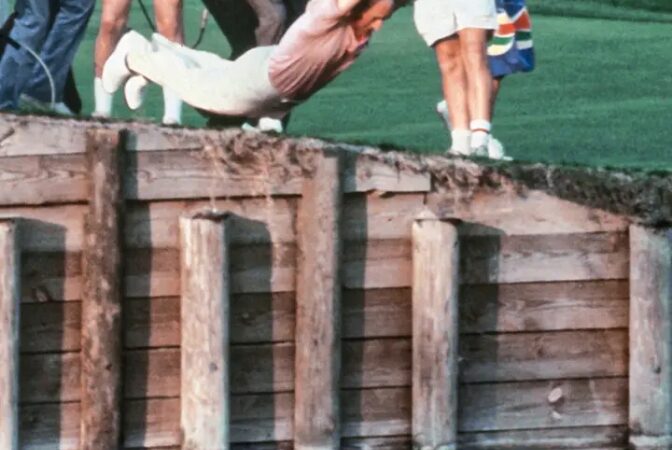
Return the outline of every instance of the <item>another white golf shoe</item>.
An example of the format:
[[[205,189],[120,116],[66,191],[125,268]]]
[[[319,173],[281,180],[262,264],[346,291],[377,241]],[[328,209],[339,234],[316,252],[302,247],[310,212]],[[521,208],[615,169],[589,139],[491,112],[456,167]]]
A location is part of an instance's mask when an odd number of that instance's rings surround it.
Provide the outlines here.
[[[126,63],[126,57],[131,50],[141,50],[147,47],[149,43],[142,35],[132,30],[130,30],[122,36],[114,50],[103,66],[103,72],[101,77],[103,89],[107,92],[111,94],[117,91],[132,74]]]
[[[147,79],[140,75],[134,75],[128,79],[124,86],[124,97],[128,108],[134,111],[140,108],[144,101],[146,87],[150,84]]]
[[[507,155],[506,154],[503,146],[501,142],[493,137],[491,137],[488,144],[487,149],[487,155],[490,159],[508,161],[512,161],[510,160],[514,159]]]

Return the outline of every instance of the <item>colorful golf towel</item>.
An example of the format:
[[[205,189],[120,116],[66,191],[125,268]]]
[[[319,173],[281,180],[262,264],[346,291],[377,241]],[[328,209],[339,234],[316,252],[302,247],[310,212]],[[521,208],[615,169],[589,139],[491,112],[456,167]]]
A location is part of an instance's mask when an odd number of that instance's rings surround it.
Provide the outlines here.
[[[531,30],[531,20],[524,0],[496,0],[499,26],[488,47],[488,52],[491,70],[494,77],[502,77],[517,72],[527,72],[534,69],[535,63],[533,44]]]

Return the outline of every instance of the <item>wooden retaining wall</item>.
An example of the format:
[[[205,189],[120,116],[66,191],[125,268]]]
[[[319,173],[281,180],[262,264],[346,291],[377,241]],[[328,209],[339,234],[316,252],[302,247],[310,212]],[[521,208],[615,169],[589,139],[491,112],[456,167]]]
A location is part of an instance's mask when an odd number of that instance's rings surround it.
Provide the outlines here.
[[[119,209],[120,287],[120,325],[119,398],[109,397],[119,416],[119,433],[123,448],[181,448],[181,342],[181,267],[180,218],[211,208],[226,212],[226,293],[230,300],[228,330],[228,387],[229,441],[235,449],[291,449],[297,435],[297,448],[333,448],[340,439],[341,448],[391,450],[411,448],[413,408],[422,406],[412,401],[413,363],[413,244],[411,232],[414,221],[430,212],[437,219],[459,219],[458,319],[459,332],[456,429],[459,449],[625,449],[630,435],[665,435],[659,424],[634,423],[629,403],[630,293],[630,219],[562,200],[537,191],[494,191],[484,187],[468,195],[438,186],[431,176],[379,162],[350,151],[339,156],[340,184],[319,170],[322,152],[316,140],[295,144],[233,133],[168,130],[142,125],[101,125],[3,116],[0,125],[0,218],[20,218],[20,319],[18,431],[21,449],[92,449],[82,423],[91,419],[83,388],[84,320],[87,279],[83,258],[91,231],[91,189],[97,174],[85,152],[89,131],[89,159],[94,145],[128,127],[115,148],[124,162],[118,176],[124,208]],[[309,298],[332,277],[338,287],[335,314],[332,343],[299,359],[295,347],[297,338],[304,353],[312,338],[312,321],[297,316],[297,298]],[[300,401],[333,402],[334,423],[317,433],[310,419],[326,406],[299,414],[295,400],[297,378],[310,381],[324,364],[335,364],[330,373],[341,375],[312,395],[300,387]],[[318,241],[327,228],[340,245],[340,252]],[[327,252],[335,251],[337,267],[323,266]],[[312,197],[314,191],[337,189],[337,195]],[[306,281],[316,263],[324,275]],[[317,261],[298,269],[314,250]],[[319,356],[325,360],[311,369],[310,360]],[[97,330],[87,318],[88,336]],[[327,350],[340,347],[337,359]],[[651,264],[664,264],[664,255]]]

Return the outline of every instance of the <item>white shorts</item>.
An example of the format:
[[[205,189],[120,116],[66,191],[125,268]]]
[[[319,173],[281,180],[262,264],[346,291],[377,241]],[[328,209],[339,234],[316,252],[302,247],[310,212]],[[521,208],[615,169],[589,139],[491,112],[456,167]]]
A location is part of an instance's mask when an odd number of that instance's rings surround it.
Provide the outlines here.
[[[498,26],[495,0],[416,0],[414,4],[414,19],[417,30],[429,47],[433,46],[437,41],[454,35],[462,29],[471,28],[494,30]]]

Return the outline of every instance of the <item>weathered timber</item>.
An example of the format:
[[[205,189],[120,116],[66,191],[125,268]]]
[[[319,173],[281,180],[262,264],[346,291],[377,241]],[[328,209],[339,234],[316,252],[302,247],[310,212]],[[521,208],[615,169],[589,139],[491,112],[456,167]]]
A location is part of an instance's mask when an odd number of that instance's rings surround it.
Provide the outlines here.
[[[316,159],[314,173],[304,184],[298,219],[298,246],[296,299],[295,412],[294,446],[298,450],[335,450],[340,446],[340,423],[339,382],[341,374],[341,291],[340,269],[341,257],[340,220],[342,200],[341,170],[342,162],[338,154],[326,153]]]
[[[623,329],[628,327],[628,310],[629,290],[627,280],[606,281],[462,286],[460,308],[460,331],[466,334],[502,332],[537,332],[542,331]],[[344,338],[410,337],[411,333],[411,293],[409,289],[345,290],[342,294],[342,334]],[[80,350],[81,305],[79,301],[56,302],[49,296],[42,297],[39,291],[26,293],[21,331],[22,350],[27,353]],[[233,294],[231,304],[231,343],[285,342],[294,340],[295,316],[294,293]],[[148,348],[180,346],[179,297],[127,298],[124,304],[125,344],[128,348]]]
[[[460,337],[461,382],[470,383],[551,380],[561,378],[621,377],[627,375],[627,334],[625,330],[595,330],[540,333],[516,333],[482,337],[470,335]],[[340,388],[351,389],[404,386],[411,386],[411,341],[407,338],[388,339],[346,340],[342,343],[342,372]],[[293,391],[294,387],[294,344],[287,343],[232,345],[230,351],[230,392],[235,394]],[[77,383],[80,371],[80,361],[77,352],[22,355],[21,371],[33,374],[22,384],[20,400],[23,404],[80,400],[80,393]],[[124,397],[129,398],[175,397],[180,395],[180,348],[130,349],[124,353]]]
[[[19,330],[20,318],[20,255],[18,222],[14,220],[0,220],[0,448],[8,450],[19,450],[19,442],[19,358],[20,336]]]
[[[186,450],[210,449],[215,450],[225,450],[229,449],[230,423],[229,378],[230,362],[229,351],[230,317],[230,285],[228,271],[230,254],[228,249],[226,215],[212,212],[205,212],[180,218],[180,232],[182,248],[181,263],[181,386],[180,390],[181,406],[181,428],[183,435],[182,448]]]
[[[122,245],[121,238],[123,206],[121,169],[124,163],[123,138],[117,131],[97,130],[87,134],[87,165],[91,180],[88,195],[90,201],[86,224],[83,257],[82,327],[81,348],[82,366],[81,381],[82,403],[81,432],[81,446],[83,450],[117,450],[121,439],[121,405],[122,395],[121,376],[122,323],[121,308],[123,291],[122,286]]]
[[[476,195],[467,200],[458,192],[452,195],[445,192],[434,192],[427,194],[427,205],[438,217],[459,217],[463,222],[461,229],[461,235],[479,235],[483,234],[498,235],[534,235],[626,231],[628,227],[628,219],[600,209],[590,208],[555,197],[541,191],[529,191],[515,195],[505,192]]]
[[[672,231],[668,229],[655,229],[637,226],[631,226],[630,231],[631,271],[630,282],[631,303],[630,308],[630,443],[633,449],[661,450],[672,447]]]
[[[467,450],[535,450],[550,448],[557,450],[622,450],[627,442],[626,427],[582,427],[574,428],[474,433],[463,433],[459,435],[460,448]],[[412,445],[410,436],[396,436],[374,437],[365,438],[361,437],[345,438],[341,441],[341,450],[408,450]],[[231,446],[232,450],[293,450],[293,444],[290,440],[270,442],[238,443]],[[76,443],[68,442],[66,446],[62,446],[62,450],[76,450]],[[179,446],[152,447],[159,450],[178,450]],[[130,450],[140,450],[142,447],[126,447]],[[36,447],[27,447],[27,450],[34,450]]]
[[[21,249],[25,252],[81,252],[83,246],[84,220],[87,210],[87,206],[82,204],[67,204],[63,205],[43,205],[38,208],[34,207],[0,207],[0,218],[22,217]]]
[[[412,432],[414,447],[421,449],[452,450],[456,448],[457,434],[458,376],[458,305],[460,246],[458,234],[458,221],[442,221],[430,216],[418,218],[412,227],[413,253],[412,322],[412,389],[413,393]]]
[[[3,158],[0,168],[0,205],[41,205],[51,203],[64,203],[82,201],[86,200],[88,195],[88,176],[85,155],[63,155],[59,156],[24,156],[8,158]]]
[[[521,430],[472,433],[462,433],[459,438],[460,450],[537,450],[541,449],[570,450],[588,449],[611,450],[623,449],[627,444],[627,430],[625,426],[606,426],[598,427],[556,428],[532,430]]]
[[[544,428],[623,425],[627,423],[628,382],[627,378],[615,377],[566,380],[558,380],[512,383],[482,384],[466,384],[460,386],[460,430],[470,432],[504,430],[518,430]]]
[[[231,245],[295,242],[295,217],[299,197],[289,197],[218,199],[214,201],[192,200],[150,202],[130,202],[127,208],[124,227],[124,243],[127,248],[178,248],[178,219],[181,215],[211,207],[232,212],[230,239]],[[469,207],[474,217],[464,216],[479,223],[465,223],[463,235],[501,235],[558,234],[620,231],[627,228],[622,217],[606,217],[591,210],[539,193],[530,193],[526,198],[500,195],[494,199],[487,196],[477,197]],[[381,196],[377,193],[345,195],[343,209],[343,241],[408,239],[413,218],[425,207],[424,194],[410,193]],[[39,208],[21,207],[0,207],[0,217],[20,217],[33,220],[25,221],[21,245],[25,251],[35,252],[82,251],[83,223],[86,207],[81,204],[43,206]],[[551,213],[561,208],[563,212],[562,219]],[[61,235],[52,231],[55,226],[63,230]],[[256,227],[249,227],[249,222],[259,223]]]
[[[464,244],[462,282],[468,284],[499,283],[540,283],[568,281],[623,280],[629,277],[627,238],[619,233],[541,236],[467,237]],[[408,288],[411,284],[411,249],[409,240],[383,240],[367,242],[344,242],[344,263],[342,280],[345,288],[362,289]],[[255,244],[231,246],[231,290],[233,294],[249,293],[294,292],[296,285],[296,244]],[[179,251],[175,248],[131,249],[126,252],[124,265],[126,269],[125,290],[127,296],[136,298],[177,296],[179,291]],[[56,300],[81,300],[81,280],[77,268],[77,254],[67,255],[37,253],[26,255],[32,267],[29,283],[23,283],[24,301],[30,300],[36,288],[46,293],[46,297]],[[65,277],[57,271],[62,265],[50,261],[67,261]]]
[[[627,426],[627,378],[596,378],[559,381],[465,385],[468,402],[461,407],[460,432],[510,431],[548,428],[568,428],[567,437],[578,427]],[[411,388],[379,388],[360,390],[345,390],[341,392],[342,438],[411,435]],[[231,398],[231,443],[282,441],[292,440],[293,433],[294,393],[235,395]],[[156,447],[180,445],[179,398],[158,398],[125,401],[124,447]],[[60,435],[64,443],[72,443],[69,448],[77,448],[77,432],[80,410],[78,403],[27,405],[20,410],[22,427],[22,448],[53,447]],[[560,387],[564,396],[561,405],[549,405],[548,394]]]

